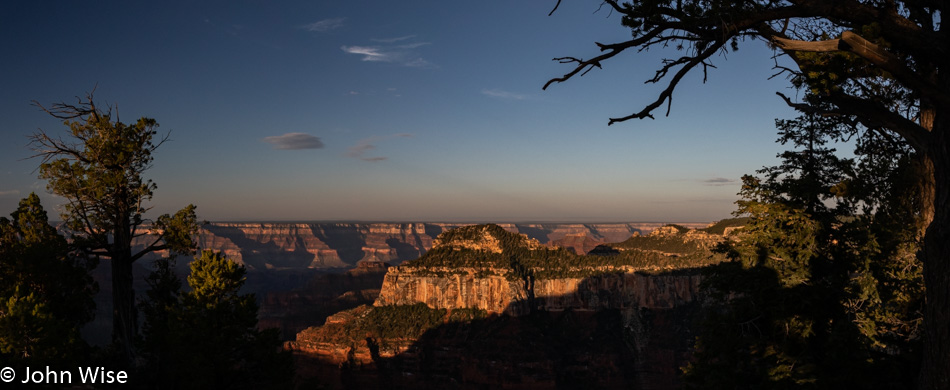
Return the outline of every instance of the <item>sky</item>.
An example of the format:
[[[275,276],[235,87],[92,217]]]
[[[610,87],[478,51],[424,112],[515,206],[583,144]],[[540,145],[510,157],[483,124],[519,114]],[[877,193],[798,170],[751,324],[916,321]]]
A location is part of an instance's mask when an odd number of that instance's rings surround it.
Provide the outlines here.
[[[151,202],[150,218],[195,203],[199,218],[211,221],[696,222],[726,219],[735,208],[740,176],[777,162],[775,119],[795,116],[774,92],[795,93],[784,78],[773,78],[774,54],[763,42],[746,41],[738,51],[715,57],[705,84],[700,72],[684,78],[674,95],[670,115],[659,109],[655,120],[634,120],[607,126],[608,118],[628,115],[653,101],[664,85],[645,84],[665,58],[679,57],[679,51],[658,49],[616,57],[583,77],[542,89],[545,82],[572,69],[551,59],[564,56],[589,57],[599,54],[594,42],[619,42],[631,37],[616,15],[599,8],[600,1],[564,0],[553,15],[548,15],[557,1],[448,2],[444,1],[153,1],[3,1],[0,8],[0,215],[8,215],[29,192],[37,192],[54,220],[64,199],[47,194],[27,137],[40,129],[52,135],[65,135],[66,127],[30,103],[71,102],[93,90],[98,106],[110,105],[124,123],[154,117],[169,140],[156,151],[153,167],[145,175],[159,185]]]

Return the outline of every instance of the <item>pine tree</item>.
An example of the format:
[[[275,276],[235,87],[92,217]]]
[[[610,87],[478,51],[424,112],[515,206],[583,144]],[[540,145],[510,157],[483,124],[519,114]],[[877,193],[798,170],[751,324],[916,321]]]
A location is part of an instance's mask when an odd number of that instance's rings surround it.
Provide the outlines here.
[[[69,251],[66,240],[50,223],[37,195],[32,194],[20,201],[18,209],[11,214],[12,219],[0,218],[0,361],[16,365],[63,364],[72,363],[86,353],[88,347],[78,334],[81,326],[92,319],[95,306],[92,297],[98,288],[88,273],[96,263]]]
[[[191,291],[183,292],[177,289],[180,283],[168,262],[161,262],[149,278],[151,288],[148,293],[150,300],[142,304],[145,316],[144,347],[151,361],[148,370],[158,368],[154,382],[158,388],[204,389],[209,388],[247,389],[266,388],[289,388],[293,377],[292,359],[287,352],[279,352],[281,344],[276,329],[258,330],[257,305],[254,294],[239,294],[245,280],[246,271],[243,266],[230,260],[221,253],[206,250],[190,264],[191,272],[187,279]]]
[[[908,149],[887,142],[887,138],[851,125],[840,118],[805,115],[794,120],[778,121],[782,141],[799,148],[781,154],[782,164],[759,171],[763,177],[744,176],[738,214],[748,214],[752,219],[739,238],[720,247],[733,261],[712,268],[704,286],[714,297],[696,344],[696,360],[685,369],[687,385],[697,388],[913,388],[920,365],[920,328],[923,306],[922,266],[915,256],[921,235],[921,224],[913,189],[913,154]],[[858,136],[856,158],[841,158],[830,145]]]

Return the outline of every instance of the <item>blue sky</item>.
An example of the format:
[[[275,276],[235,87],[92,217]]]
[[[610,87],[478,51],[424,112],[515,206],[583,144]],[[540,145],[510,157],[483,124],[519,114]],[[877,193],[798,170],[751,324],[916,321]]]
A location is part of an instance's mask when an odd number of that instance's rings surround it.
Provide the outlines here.
[[[654,99],[661,86],[644,84],[664,57],[676,57],[678,52],[658,50],[616,58],[581,78],[540,90],[546,81],[570,70],[552,57],[597,55],[595,42],[621,41],[630,36],[615,14],[598,10],[598,1],[566,1],[549,17],[554,1],[506,2],[385,1],[215,2],[13,1],[0,4],[0,40],[3,52],[0,99],[0,214],[7,215],[31,190],[40,194],[49,210],[63,201],[47,194],[27,145],[27,136],[39,128],[61,135],[65,127],[29,103],[71,101],[94,88],[97,103],[117,105],[121,121],[131,122],[142,116],[154,117],[171,139],[158,150],[153,168],[146,173],[159,185],[152,203],[154,213],[172,212],[192,202],[206,220],[538,221],[713,221],[730,216],[741,176],[776,161],[774,118],[793,116],[775,92],[794,93],[783,78],[771,80],[772,53],[763,42],[747,42],[739,51],[716,59],[705,85],[698,73],[685,79],[675,94],[671,116],[607,126],[607,118],[635,112]]]

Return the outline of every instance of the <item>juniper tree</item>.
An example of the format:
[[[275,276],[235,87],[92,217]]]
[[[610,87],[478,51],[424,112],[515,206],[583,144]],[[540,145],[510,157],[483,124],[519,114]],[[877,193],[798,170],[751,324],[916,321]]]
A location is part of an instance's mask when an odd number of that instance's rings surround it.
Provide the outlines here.
[[[157,184],[144,177],[144,172],[152,166],[154,152],[167,138],[156,139],[158,123],[154,119],[143,117],[130,124],[121,122],[111,108],[103,111],[94,102],[91,93],[76,104],[57,103],[48,108],[35,104],[54,117],[62,120],[70,133],[65,140],[40,129],[30,137],[35,156],[42,158],[39,177],[48,181],[47,190],[67,200],[62,217],[71,235],[72,246],[86,255],[109,260],[112,272],[113,312],[113,339],[129,364],[133,361],[134,353],[132,342],[136,333],[132,264],[147,254],[163,250],[182,253],[193,253],[195,245],[191,237],[197,229],[195,207],[191,204],[173,215],[163,214],[153,222],[144,217]]]
[[[154,378],[152,384],[157,388],[182,388],[186,389],[223,388],[233,389],[290,388],[293,372],[292,360],[288,352],[280,352],[281,343],[276,329],[258,330],[258,308],[254,295],[239,293],[246,279],[246,268],[218,252],[205,250],[191,262],[187,280],[190,291],[179,291],[181,283],[167,262],[160,262],[149,278],[149,300],[142,303],[145,316],[144,341],[146,356],[152,364],[144,374]]]
[[[913,150],[918,159],[915,180],[920,188],[917,212],[925,229],[921,251],[926,289],[926,304],[923,328],[923,359],[919,388],[950,388],[950,279],[950,119],[950,80],[947,69],[950,64],[950,37],[942,29],[942,16],[950,4],[942,1],[922,0],[885,1],[871,0],[826,1],[822,0],[650,0],[623,2],[615,0],[603,0],[609,10],[620,15],[622,24],[630,29],[632,37],[626,41],[597,45],[601,53],[590,58],[562,57],[555,60],[572,65],[571,71],[546,83],[544,88],[607,65],[610,59],[624,53],[637,53],[652,48],[669,47],[679,50],[679,54],[661,64],[647,83],[665,82],[666,86],[653,101],[634,113],[610,119],[608,124],[634,119],[654,118],[654,111],[666,104],[668,115],[672,96],[683,77],[690,72],[707,70],[714,56],[736,50],[748,41],[763,41],[790,61],[790,65],[777,65],[777,73],[788,75],[793,85],[813,95],[818,101],[795,101],[781,94],[785,102],[801,112],[840,116],[882,134],[893,134],[894,139]]]
[[[0,218],[0,361],[15,365],[72,364],[85,353],[86,346],[79,334],[80,327],[91,320],[95,306],[92,296],[98,287],[87,272],[96,265],[94,261],[70,252],[65,238],[49,223],[47,214],[36,195],[32,193],[20,202],[18,209],[11,214],[12,219]]]

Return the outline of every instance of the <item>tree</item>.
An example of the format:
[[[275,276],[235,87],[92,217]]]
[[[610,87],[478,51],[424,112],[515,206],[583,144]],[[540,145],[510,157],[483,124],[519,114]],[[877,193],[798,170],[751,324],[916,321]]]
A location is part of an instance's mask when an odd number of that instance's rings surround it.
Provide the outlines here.
[[[161,261],[149,278],[149,300],[142,303],[145,315],[144,344],[150,363],[146,374],[154,377],[153,383],[158,388],[226,388],[231,389],[290,388],[293,368],[289,353],[279,351],[281,344],[276,329],[258,330],[257,305],[254,295],[238,293],[245,281],[246,270],[243,266],[230,260],[221,253],[206,250],[190,264],[191,272],[187,279],[191,292],[180,292],[181,282],[173,272],[169,262]]]
[[[194,205],[189,205],[172,216],[166,214],[159,217],[149,226],[143,214],[149,209],[145,206],[152,197],[156,184],[142,176],[154,161],[152,154],[168,137],[155,142],[158,124],[154,119],[143,117],[133,124],[126,124],[112,117],[112,108],[102,111],[96,106],[91,93],[76,104],[56,103],[49,110],[38,103],[34,103],[55,118],[62,119],[69,130],[72,141],[67,141],[40,130],[30,137],[35,156],[42,158],[39,178],[48,180],[47,190],[68,200],[62,217],[70,232],[73,246],[87,256],[107,258],[111,262],[113,295],[113,339],[129,364],[133,361],[133,338],[136,332],[132,266],[135,261],[150,253],[162,250],[184,253],[194,253],[193,235],[197,229]],[[136,240],[145,241],[144,247],[136,247]]]
[[[811,114],[778,122],[782,143],[790,142],[797,148],[783,153],[781,165],[760,170],[761,178],[745,176],[739,212],[751,215],[751,223],[740,231],[739,238],[720,247],[733,261],[709,268],[704,284],[716,304],[710,305],[695,347],[695,360],[684,370],[687,386],[695,388],[912,388],[919,370],[920,334],[923,297],[921,267],[914,254],[918,246],[916,204],[909,176],[913,174],[911,151],[872,132],[859,132],[834,118]],[[842,139],[857,137],[856,158],[840,158],[828,144]]]
[[[20,202],[18,209],[11,214],[12,219],[0,218],[0,360],[9,364],[22,363],[28,365],[76,363],[87,347],[78,334],[81,326],[91,320],[95,305],[92,297],[98,287],[87,272],[95,266],[95,262],[69,251],[66,240],[48,222],[47,214],[40,203],[39,197],[32,193]]]
[[[705,70],[711,65],[710,58],[718,53],[738,50],[740,42],[761,39],[792,61],[793,67],[778,67],[778,74],[787,74],[794,86],[807,90],[816,99],[796,102],[780,94],[787,104],[802,112],[836,116],[883,135],[896,134],[894,140],[913,149],[918,159],[919,210],[925,229],[921,251],[926,289],[926,304],[923,328],[924,346],[919,388],[950,388],[950,314],[946,309],[950,304],[950,120],[950,78],[948,74],[950,39],[941,29],[942,16],[949,6],[946,2],[927,0],[884,1],[870,0],[827,1],[821,0],[650,0],[621,3],[615,0],[604,0],[610,10],[621,15],[623,25],[631,29],[632,38],[622,42],[597,45],[602,53],[589,59],[562,57],[554,60],[573,65],[573,69],[562,76],[550,80],[544,87],[581,75],[623,52],[636,52],[656,47],[673,47],[686,53],[665,62],[648,82],[656,83],[668,78],[667,85],[655,100],[636,113],[610,119],[609,124],[635,119],[653,118],[653,112],[665,103],[669,106],[675,88],[686,74],[697,69]]]

